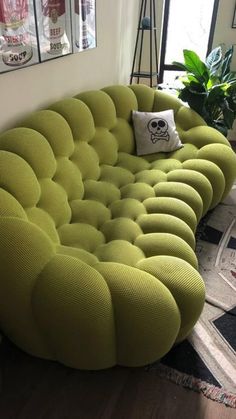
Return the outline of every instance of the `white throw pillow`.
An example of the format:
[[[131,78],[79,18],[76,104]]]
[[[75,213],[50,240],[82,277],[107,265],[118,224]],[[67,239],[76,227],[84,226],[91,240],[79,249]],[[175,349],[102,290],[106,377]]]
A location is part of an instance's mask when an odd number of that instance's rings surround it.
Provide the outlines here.
[[[137,155],[143,155],[155,153],[160,152],[170,152],[178,149],[184,146],[183,145],[180,140],[176,127],[174,119],[174,114],[173,110],[167,110],[160,112],[143,112],[133,111],[132,114],[134,129],[136,143]]]

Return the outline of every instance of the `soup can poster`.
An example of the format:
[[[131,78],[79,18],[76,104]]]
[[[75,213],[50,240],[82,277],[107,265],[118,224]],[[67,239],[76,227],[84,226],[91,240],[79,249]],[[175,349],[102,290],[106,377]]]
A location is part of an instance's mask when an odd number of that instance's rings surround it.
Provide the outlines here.
[[[0,0],[0,72],[10,71],[19,68],[39,62],[36,34],[33,0]]]
[[[96,0],[72,0],[72,19],[73,41],[73,52],[79,52],[91,49],[96,47]]]
[[[40,0],[36,2],[38,31],[39,37],[39,45],[41,61],[47,60],[68,54],[72,52],[71,43],[70,4],[70,0]]]

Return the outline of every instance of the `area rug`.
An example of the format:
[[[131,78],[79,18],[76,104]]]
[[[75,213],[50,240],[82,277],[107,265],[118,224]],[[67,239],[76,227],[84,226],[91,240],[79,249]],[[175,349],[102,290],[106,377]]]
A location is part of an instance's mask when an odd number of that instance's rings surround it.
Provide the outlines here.
[[[201,392],[211,399],[236,408],[236,183],[226,200],[205,216],[199,226],[197,233],[197,252],[200,272],[205,282],[206,288],[206,301],[202,315],[188,339],[174,348],[158,363],[151,365],[148,369],[155,372],[160,376],[165,377],[185,387]]]

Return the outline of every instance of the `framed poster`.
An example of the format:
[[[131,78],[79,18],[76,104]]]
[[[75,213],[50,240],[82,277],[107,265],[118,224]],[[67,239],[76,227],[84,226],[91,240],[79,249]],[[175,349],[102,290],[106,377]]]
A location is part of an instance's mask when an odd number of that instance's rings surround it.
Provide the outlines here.
[[[236,4],[234,10],[232,25],[232,28],[236,28]]]
[[[69,54],[72,52],[71,32],[71,17],[70,0],[38,0],[34,3],[36,4],[36,9],[38,33],[38,38],[40,61],[50,60],[51,59]]]
[[[87,50],[96,47],[96,0],[71,0],[72,14],[72,22],[73,44],[73,52],[79,52]]]
[[[96,47],[96,0],[0,0],[0,73],[9,71],[24,67],[63,56],[69,54],[89,50]]]
[[[0,0],[0,72],[5,72],[31,65],[39,62],[38,47],[37,43],[35,19],[34,6],[33,0]]]

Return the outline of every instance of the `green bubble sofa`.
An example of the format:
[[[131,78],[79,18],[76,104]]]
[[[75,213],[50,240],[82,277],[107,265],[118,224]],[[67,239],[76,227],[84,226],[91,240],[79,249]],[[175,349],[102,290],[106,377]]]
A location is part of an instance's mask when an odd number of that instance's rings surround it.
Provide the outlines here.
[[[196,226],[203,215],[221,201],[230,190],[236,175],[236,158],[226,138],[205,123],[195,112],[185,106],[176,98],[160,91],[155,91],[142,85],[108,87],[99,91],[90,91],[55,103],[47,109],[32,113],[16,127],[0,135],[0,328],[15,344],[28,353],[42,358],[56,360],[73,368],[96,370],[118,365],[129,366],[142,366],[161,358],[176,344],[187,337],[202,312],[205,294],[203,281],[198,271],[198,262],[194,251]],[[132,110],[149,111],[160,111],[173,108],[177,128],[184,147],[171,153],[161,153],[140,157],[136,156],[131,114]]]

